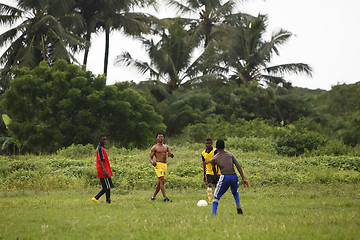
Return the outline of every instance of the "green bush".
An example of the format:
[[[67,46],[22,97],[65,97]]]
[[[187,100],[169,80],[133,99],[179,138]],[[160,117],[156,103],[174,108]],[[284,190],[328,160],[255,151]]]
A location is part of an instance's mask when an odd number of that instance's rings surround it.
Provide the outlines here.
[[[313,130],[310,130],[305,127],[304,128],[298,127],[298,128],[290,125],[288,128],[291,130],[282,136],[278,138],[277,143],[276,149],[279,154],[284,154],[290,156],[297,156],[302,154],[307,151],[315,150],[326,142],[326,138],[318,132]]]
[[[342,141],[338,140],[328,140],[325,145],[319,147],[310,154],[313,155],[319,156],[326,155],[335,156],[346,155],[353,155],[354,153],[354,151],[352,147],[348,145],[345,145]]]
[[[251,186],[272,185],[291,185],[315,183],[321,184],[336,183],[360,183],[360,156],[309,156],[291,157],[278,155],[270,151],[275,147],[269,143],[270,139],[253,138],[250,145],[247,138],[229,138],[226,147],[235,155],[243,169],[245,175]],[[92,187],[101,188],[97,175],[94,151],[90,157],[86,152],[83,157],[76,158],[59,156],[58,154],[48,155],[0,156],[0,190],[31,189],[38,190],[61,189]],[[148,150],[121,150],[115,149],[113,153],[109,154],[110,162],[114,174],[113,181],[115,186],[122,191],[130,191],[136,189],[153,189],[158,181],[153,167],[148,160]],[[189,144],[181,147],[173,146],[175,157],[168,160],[168,174],[166,178],[166,188],[175,189],[198,188],[205,188],[206,184],[202,181],[203,173],[200,154],[204,148],[204,144]],[[256,150],[260,142],[261,150]]]
[[[259,151],[271,153],[276,153],[276,148],[275,150],[276,145],[273,139],[269,138],[248,137],[239,138],[237,137],[232,137],[227,139],[226,144],[225,143],[226,148],[236,149],[240,149],[244,151],[244,152],[255,151]]]
[[[191,125],[187,126],[183,131],[183,133],[186,137],[187,141],[191,143],[195,143],[204,142],[206,138],[207,138],[213,135],[212,131],[212,128],[209,128],[207,124],[201,123],[197,123],[199,124]]]
[[[72,144],[71,146],[62,148],[56,151],[56,154],[59,156],[73,158],[77,158],[85,156],[92,156],[96,150],[93,145],[89,144],[85,145],[86,146],[79,144],[78,145]]]

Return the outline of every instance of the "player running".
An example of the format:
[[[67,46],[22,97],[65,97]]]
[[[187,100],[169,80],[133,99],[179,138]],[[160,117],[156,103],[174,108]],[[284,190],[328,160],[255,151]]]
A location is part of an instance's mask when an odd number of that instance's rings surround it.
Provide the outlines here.
[[[223,195],[228,189],[230,187],[235,200],[238,214],[242,214],[243,212],[241,207],[240,202],[239,194],[237,190],[239,186],[238,177],[235,172],[234,165],[235,165],[242,178],[243,185],[248,187],[248,183],[244,176],[242,169],[240,165],[237,160],[233,154],[224,150],[225,144],[223,140],[217,140],[216,145],[218,152],[210,161],[204,161],[203,164],[211,163],[213,167],[217,164],[221,171],[221,175],[215,189],[214,196],[215,197],[213,201],[212,208],[212,215],[216,215],[219,202],[220,199]],[[217,176],[217,172],[215,170],[213,175]]]
[[[214,175],[212,165],[213,164],[209,163],[205,165],[203,165],[204,169],[204,179],[203,177],[204,182],[208,184],[207,191],[207,195],[209,203],[213,202],[212,201],[212,190],[213,186],[216,186],[217,180]],[[213,156],[217,154],[217,149],[212,147],[212,139],[208,137],[205,141],[205,145],[206,149],[202,152],[202,161],[207,161],[212,160]],[[219,169],[217,174],[221,174],[220,169]]]
[[[152,147],[151,150],[149,160],[155,168],[155,171],[158,177],[158,181],[153,195],[150,199],[150,201],[154,201],[156,196],[161,188],[161,190],[163,197],[163,201],[168,202],[173,202],[167,197],[166,197],[164,184],[167,168],[167,157],[169,157],[173,158],[174,156],[168,145],[163,144],[164,138],[163,134],[161,133],[157,133],[156,137],[157,141],[157,144]],[[152,160],[155,155],[156,161]]]

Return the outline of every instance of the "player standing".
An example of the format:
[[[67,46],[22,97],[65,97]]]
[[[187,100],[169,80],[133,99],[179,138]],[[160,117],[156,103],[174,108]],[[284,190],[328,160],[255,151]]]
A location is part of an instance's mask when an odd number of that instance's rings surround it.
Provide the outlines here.
[[[99,202],[99,198],[105,193],[106,193],[106,202],[109,203],[111,202],[110,197],[110,189],[114,187],[111,178],[113,176],[106,150],[104,147],[107,141],[107,139],[105,135],[100,135],[99,140],[99,144],[97,148],[96,165],[98,176],[100,180],[102,186],[102,190],[94,197],[92,199],[93,202],[97,203]]]
[[[248,187],[248,183],[244,176],[244,174],[240,165],[237,160],[233,154],[224,150],[225,144],[223,140],[219,140],[216,142],[216,146],[218,153],[209,161],[203,161],[204,165],[210,163],[211,163],[214,168],[215,163],[218,165],[221,171],[221,175],[215,189],[214,196],[215,197],[212,206],[212,214],[216,216],[219,201],[222,196],[228,189],[230,186],[232,194],[235,200],[238,214],[242,214],[243,212],[241,207],[240,202],[239,194],[237,190],[239,186],[238,177],[235,172],[234,165],[235,165],[242,178],[243,185]],[[214,171],[214,175],[216,176],[218,172]]]
[[[216,186],[217,180],[214,175],[212,165],[213,164],[209,163],[205,165],[203,165],[204,171],[204,179],[203,177],[204,182],[208,184],[207,187],[207,195],[209,203],[213,202],[212,201],[212,190],[213,186]],[[205,145],[206,149],[202,152],[202,161],[210,161],[217,152],[216,148],[212,148],[212,139],[208,137],[205,141]],[[219,169],[218,174],[220,174],[221,173]]]
[[[165,192],[164,181],[165,183],[165,178],[167,170],[167,157],[169,157],[173,158],[174,156],[168,145],[163,144],[164,139],[164,135],[162,133],[158,133],[156,134],[157,144],[155,145],[151,148],[149,160],[155,168],[155,171],[158,177],[158,181],[153,195],[150,199],[150,201],[154,201],[157,194],[158,194],[159,190],[161,190],[163,197],[163,201],[168,202],[173,202],[166,196]],[[152,160],[155,155],[156,161]]]

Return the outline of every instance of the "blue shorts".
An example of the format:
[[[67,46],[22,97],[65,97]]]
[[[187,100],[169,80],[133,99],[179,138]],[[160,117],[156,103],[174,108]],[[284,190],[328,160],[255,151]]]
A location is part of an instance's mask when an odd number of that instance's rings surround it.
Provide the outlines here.
[[[239,186],[238,176],[235,174],[231,175],[221,175],[215,189],[214,193],[214,197],[218,199],[220,199],[222,196],[229,188],[230,187],[233,194],[235,194],[236,193]]]

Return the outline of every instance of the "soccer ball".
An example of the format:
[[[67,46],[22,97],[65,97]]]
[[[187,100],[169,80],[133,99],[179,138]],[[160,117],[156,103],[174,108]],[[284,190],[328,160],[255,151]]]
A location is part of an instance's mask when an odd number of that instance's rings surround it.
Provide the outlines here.
[[[207,206],[208,205],[207,201],[203,200],[200,200],[197,202],[197,206],[200,207]]]

